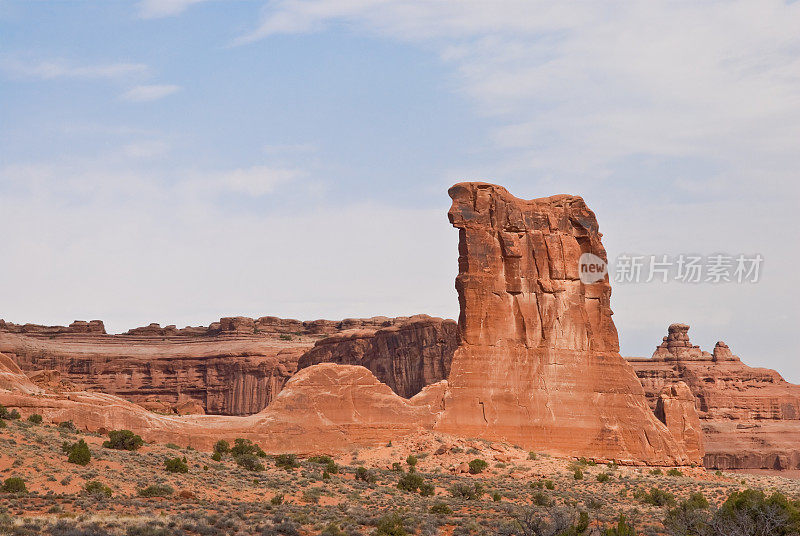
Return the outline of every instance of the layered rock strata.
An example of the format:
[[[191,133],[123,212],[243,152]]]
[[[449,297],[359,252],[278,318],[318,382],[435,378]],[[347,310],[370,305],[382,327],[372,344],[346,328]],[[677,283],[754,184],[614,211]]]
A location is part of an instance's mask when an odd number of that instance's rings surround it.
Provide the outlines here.
[[[316,342],[314,347],[301,356],[298,366],[299,370],[311,365],[326,362],[364,366],[401,396],[409,398],[418,393],[426,386],[447,378],[449,374],[452,357],[458,343],[458,331],[456,322],[422,315],[418,315],[388,327],[373,329],[348,330]]]
[[[649,408],[643,390],[630,365],[619,355],[618,340],[609,305],[611,290],[607,277],[590,285],[579,279],[579,259],[584,252],[606,259],[596,218],[580,197],[561,195],[527,201],[515,198],[502,187],[483,183],[460,183],[448,190],[453,202],[448,218],[459,231],[459,273],[456,282],[460,306],[459,328],[460,344],[453,358],[443,414],[436,428],[447,433],[506,441],[535,450],[563,455],[579,455],[637,463],[667,464],[700,462],[699,458],[690,456]]]
[[[269,404],[296,370],[298,360],[321,337],[348,330],[385,328],[406,320],[381,317],[335,321],[320,320],[306,322],[268,317],[258,318],[228,317],[205,327],[176,328],[154,324],[119,335],[107,335],[101,321],[75,322],[68,327],[55,326],[19,325],[0,321],[0,351],[13,358],[22,370],[29,372],[49,370],[59,373],[59,380],[74,389],[95,391],[119,396],[156,411],[171,413],[200,412],[227,415],[246,415],[259,412]]]
[[[774,370],[749,367],[733,354],[724,342],[717,342],[712,352],[705,352],[690,343],[687,324],[674,324],[668,327],[668,334],[650,359],[636,358],[628,359],[640,379],[652,407],[657,411],[664,392],[683,382],[693,395],[703,434],[705,449],[704,465],[710,468],[731,469],[800,469],[800,386],[788,383]]]

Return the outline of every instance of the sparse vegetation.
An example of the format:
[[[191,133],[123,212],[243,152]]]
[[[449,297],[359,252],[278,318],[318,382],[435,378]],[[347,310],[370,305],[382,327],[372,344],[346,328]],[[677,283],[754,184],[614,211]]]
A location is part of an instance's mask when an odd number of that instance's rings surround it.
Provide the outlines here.
[[[185,457],[182,459],[178,457],[173,458],[165,459],[165,468],[168,472],[175,473],[189,473],[189,467]]]
[[[109,439],[103,443],[103,447],[118,450],[134,451],[140,448],[144,443],[141,437],[135,434],[130,430],[113,430],[109,432]]]
[[[469,462],[469,470],[470,474],[479,474],[483,472],[488,466],[487,462],[481,459],[474,459]]]
[[[5,480],[0,488],[0,491],[4,493],[25,493],[28,491],[25,482],[22,478],[18,477],[10,477]]]

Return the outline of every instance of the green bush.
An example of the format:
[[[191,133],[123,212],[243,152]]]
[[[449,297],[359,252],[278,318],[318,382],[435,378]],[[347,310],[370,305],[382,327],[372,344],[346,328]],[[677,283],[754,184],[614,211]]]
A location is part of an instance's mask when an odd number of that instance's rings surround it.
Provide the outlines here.
[[[459,482],[452,485],[449,490],[452,496],[456,498],[468,500],[477,500],[485,493],[484,489],[481,483],[477,482],[473,483]]]
[[[4,405],[0,404],[0,419],[8,419],[9,417],[9,413],[7,409]]]
[[[277,506],[282,504],[284,500],[284,494],[277,494],[270,499],[270,504],[274,506]]]
[[[800,534],[800,501],[790,501],[782,494],[777,492],[768,497],[761,491],[748,489],[748,490],[733,492],[713,515],[711,526],[724,526],[733,528],[731,534],[745,534],[748,526],[756,526],[760,530],[759,534],[770,534],[770,536],[784,536]]]
[[[215,445],[213,451],[216,454],[225,454],[231,451],[230,444],[226,440],[220,439]]]
[[[7,427],[7,425],[5,421],[1,419],[0,420],[0,429],[3,429]]]
[[[235,457],[234,459],[237,465],[247,470],[252,471],[260,472],[265,470],[264,466],[256,455],[252,454],[243,454]]]
[[[211,459],[218,462],[222,460],[222,456],[220,452],[214,452],[211,457]]]
[[[414,472],[410,472],[403,475],[399,480],[397,487],[401,490],[414,493],[418,491],[420,486],[424,484],[424,480],[422,476]]]
[[[663,471],[662,470],[657,468],[650,471],[650,475],[657,476],[663,475]]]
[[[673,494],[653,486],[649,492],[645,492],[641,490],[634,491],[634,497],[644,503],[659,507],[666,506],[674,506],[676,501]]]
[[[176,458],[165,459],[165,468],[168,472],[175,473],[189,473],[189,467],[185,457],[182,459],[178,457],[174,457]]]
[[[99,497],[110,497],[114,494],[111,488],[97,481],[88,481],[85,485],[83,491],[84,494]]]
[[[554,482],[551,480],[545,480],[544,485],[546,489],[550,490],[554,490],[555,488]]]
[[[91,452],[86,442],[82,439],[81,439],[67,448],[68,460],[69,463],[85,466],[91,461]],[[62,444],[62,450],[65,448]]]
[[[33,424],[41,424],[43,420],[42,416],[38,414],[31,414],[28,418],[28,422],[32,423]]]
[[[535,505],[540,506],[549,506],[552,504],[552,500],[549,495],[542,492],[536,492],[532,497],[532,501]]]
[[[620,514],[617,525],[603,531],[603,536],[636,536],[636,532],[632,524],[627,523],[626,517],[624,515]]]
[[[411,454],[406,458],[406,463],[413,469],[414,469],[418,462],[418,461],[417,457],[412,454]]]
[[[167,497],[171,496],[174,492],[173,488],[167,485],[154,484],[142,489],[137,490],[140,497]]]
[[[261,457],[265,457],[266,453],[249,439],[237,438],[234,441],[234,446],[230,450],[230,452],[234,457],[245,454],[252,454]]]
[[[492,500],[495,502],[500,502],[502,498],[502,496],[500,492],[494,491],[491,496],[492,496]]]
[[[281,454],[276,456],[275,457],[275,466],[290,471],[301,466],[297,460],[296,455],[292,454]]]
[[[135,434],[130,430],[113,430],[109,432],[109,439],[103,443],[103,447],[112,449],[121,450],[134,451],[140,448],[145,443],[140,436]]]
[[[419,488],[419,494],[424,497],[433,496],[435,492],[435,488],[432,484],[428,483],[423,483]]]
[[[444,516],[451,515],[453,511],[445,502],[439,501],[430,506],[429,513],[440,516]]]
[[[368,470],[362,466],[356,467],[355,476],[355,480],[363,481],[371,484],[372,483],[376,482],[377,478],[372,471]]]
[[[22,478],[18,477],[10,477],[5,480],[0,488],[0,491],[7,493],[27,493],[27,488],[25,482]]]
[[[469,462],[469,474],[479,474],[488,467],[488,463],[481,459],[476,458]]]
[[[596,475],[596,477],[597,481],[602,483],[606,482],[610,480],[610,475],[606,473],[600,473]]]
[[[528,460],[537,460],[538,458],[537,454],[536,453],[531,451],[528,455]]]
[[[313,463],[325,465],[324,471],[330,474],[336,474],[339,472],[339,468],[333,459],[329,456],[313,456],[307,460]]]
[[[381,518],[378,522],[376,531],[373,533],[377,536],[406,536],[409,534],[406,529],[402,517],[396,513],[392,513]]]
[[[576,468],[573,474],[573,478],[576,480],[581,480],[584,478],[584,474],[582,470],[580,468]]]
[[[666,474],[669,476],[683,476],[683,474],[680,470],[676,468],[673,468],[668,470]]]

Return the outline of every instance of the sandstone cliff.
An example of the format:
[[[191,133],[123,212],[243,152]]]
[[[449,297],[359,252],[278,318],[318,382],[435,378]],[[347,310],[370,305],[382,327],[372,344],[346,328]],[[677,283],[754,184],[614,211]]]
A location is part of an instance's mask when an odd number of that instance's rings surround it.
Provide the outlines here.
[[[619,354],[618,340],[609,305],[611,290],[607,278],[587,285],[579,280],[579,256],[586,252],[607,259],[595,216],[580,197],[564,195],[526,201],[515,198],[501,187],[483,183],[460,183],[448,190],[453,202],[448,218],[459,231],[459,273],[456,282],[460,306],[459,329],[461,342],[453,358],[443,414],[436,428],[453,434],[506,441],[543,452],[636,462],[665,464],[699,462],[699,458],[691,458],[649,408],[642,387],[632,369]]]
[[[298,369],[325,362],[366,366],[381,382],[386,384],[401,396],[409,398],[418,393],[426,386],[447,378],[449,374],[453,354],[457,345],[458,338],[456,322],[422,315],[418,315],[388,327],[377,329],[348,330],[316,342],[314,347],[300,358]]]
[[[652,407],[657,410],[663,392],[679,382],[685,383],[696,400],[695,404],[702,428],[705,446],[704,464],[709,468],[786,469],[800,469],[800,386],[788,383],[774,370],[749,367],[733,354],[725,343],[719,341],[711,353],[703,351],[690,343],[688,335],[689,326],[685,324],[672,324],[668,330],[668,334],[650,359],[628,358],[640,379]]]
[[[205,327],[162,327],[156,324],[134,329],[122,335],[107,335],[101,321],[75,322],[68,327],[55,326],[19,325],[0,321],[0,351],[13,358],[22,369],[30,373],[45,370],[58,372],[61,380],[73,390],[87,390],[117,395],[157,411],[169,413],[201,412],[226,415],[245,415],[259,412],[269,404],[296,370],[298,360],[319,338],[346,330],[388,327],[405,320],[382,317],[336,321],[321,320],[304,322],[273,317],[254,319],[243,317],[228,317]]]

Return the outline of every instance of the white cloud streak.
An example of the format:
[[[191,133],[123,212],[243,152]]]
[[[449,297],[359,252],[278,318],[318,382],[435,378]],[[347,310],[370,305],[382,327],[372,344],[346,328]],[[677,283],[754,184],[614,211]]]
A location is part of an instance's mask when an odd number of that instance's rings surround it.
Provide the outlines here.
[[[143,0],[138,3],[139,16],[144,19],[161,18],[178,15],[182,13],[193,5],[208,1],[206,0]]]
[[[77,65],[64,60],[26,61],[16,58],[7,58],[0,61],[0,69],[12,76],[16,77],[49,80],[64,78],[87,79],[114,79],[145,75],[148,71],[147,65],[139,63],[127,63],[123,62],[95,65]]]
[[[180,91],[181,87],[177,85],[163,85],[154,84],[150,85],[138,85],[125,92],[121,95],[121,99],[130,102],[149,102],[161,99]]]

